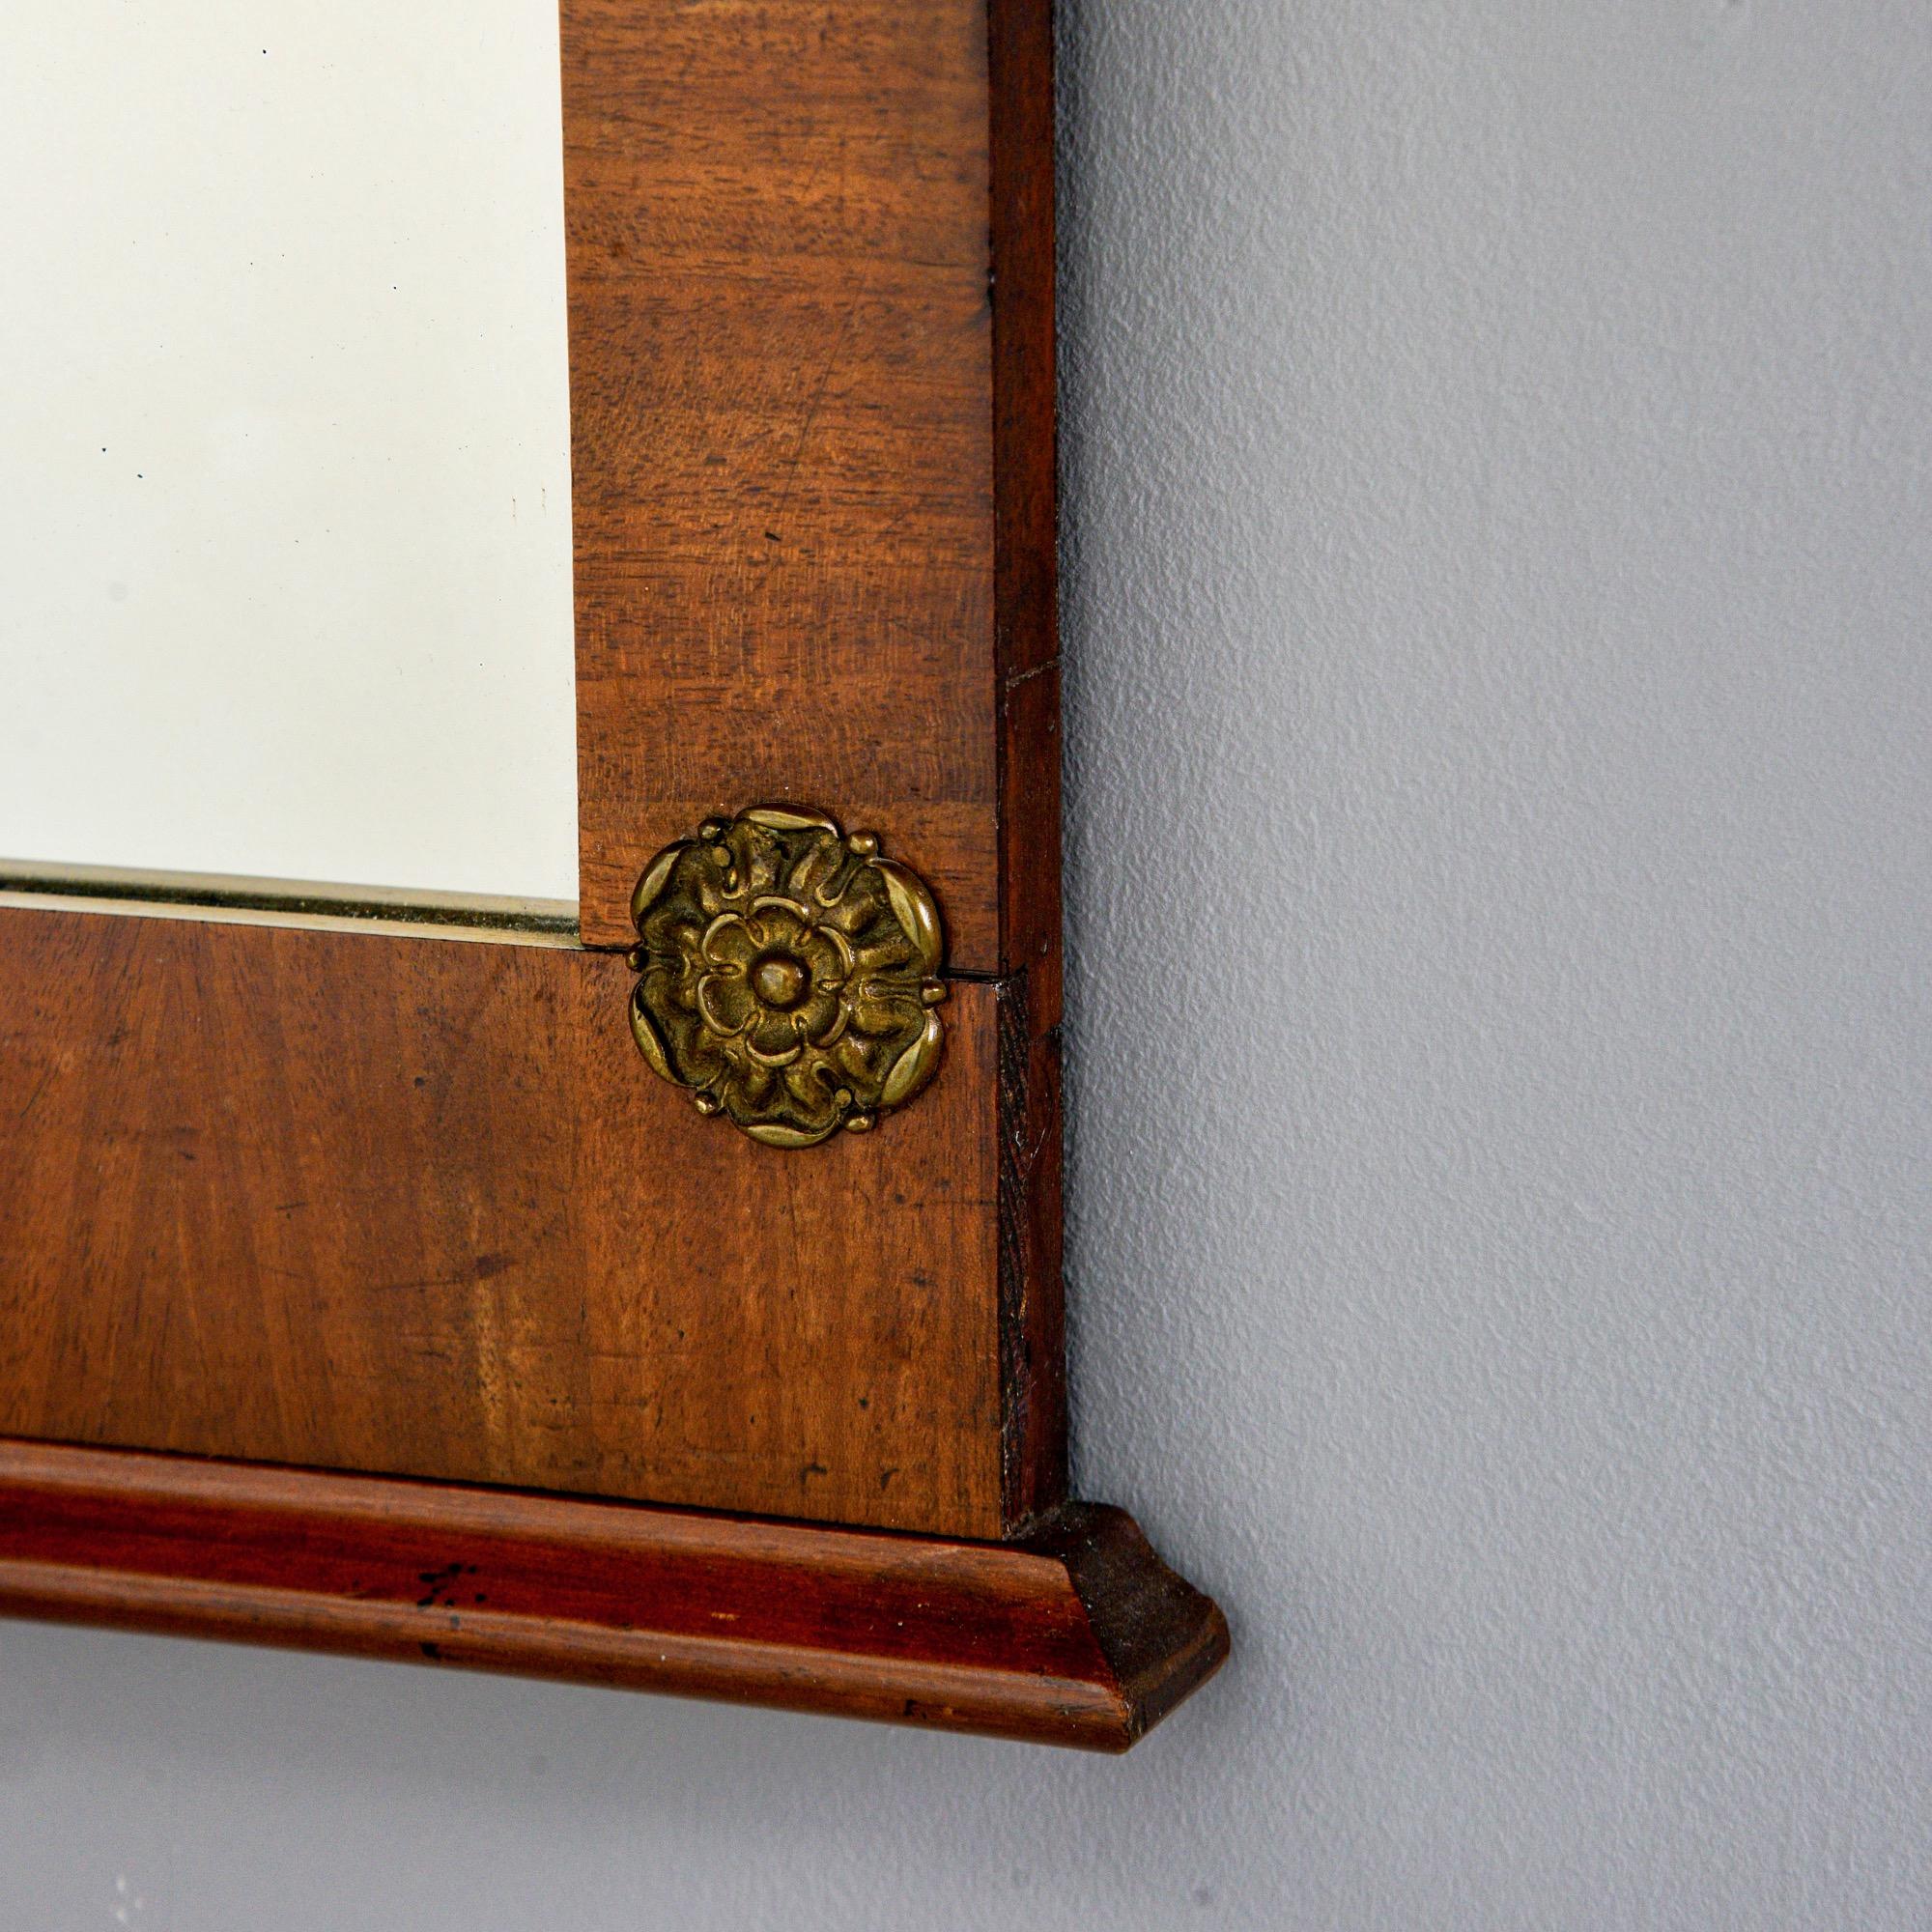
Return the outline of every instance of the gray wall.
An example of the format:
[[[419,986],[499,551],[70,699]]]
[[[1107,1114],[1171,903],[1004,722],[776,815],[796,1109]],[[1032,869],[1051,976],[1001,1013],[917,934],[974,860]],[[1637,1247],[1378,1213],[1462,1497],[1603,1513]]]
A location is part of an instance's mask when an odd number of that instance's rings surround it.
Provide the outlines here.
[[[1082,1485],[1124,1504],[1232,1612],[1236,1661],[1200,1700],[1123,1763],[511,1683],[23,1628],[0,1632],[0,1926],[28,1928],[763,1927],[1918,1927],[1932,1921],[1927,1695],[1927,953],[1932,10],[1912,0],[1065,0],[1075,1371]]]

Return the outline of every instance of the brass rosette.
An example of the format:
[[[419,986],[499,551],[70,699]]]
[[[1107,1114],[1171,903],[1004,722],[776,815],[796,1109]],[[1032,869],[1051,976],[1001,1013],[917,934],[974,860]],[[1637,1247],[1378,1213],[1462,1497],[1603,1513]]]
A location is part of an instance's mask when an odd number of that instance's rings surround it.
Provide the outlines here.
[[[657,1073],[691,1090],[700,1113],[721,1114],[756,1141],[782,1148],[813,1147],[840,1130],[863,1131],[918,1093],[934,1074],[942,1053],[942,928],[932,894],[910,868],[884,857],[873,834],[844,835],[834,819],[785,807],[766,806],[704,822],[696,837],[662,850],[639,879],[631,906],[640,942],[629,957],[639,976],[629,1008],[636,1043]]]

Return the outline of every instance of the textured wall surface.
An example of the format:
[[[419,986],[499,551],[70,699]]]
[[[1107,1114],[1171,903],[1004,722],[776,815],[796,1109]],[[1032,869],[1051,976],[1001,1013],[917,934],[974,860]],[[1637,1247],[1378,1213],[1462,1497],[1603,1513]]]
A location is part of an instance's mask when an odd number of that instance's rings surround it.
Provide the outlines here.
[[[0,1927],[353,1932],[360,1928],[1917,1928],[1932,1922],[1928,1207],[1932,296],[1932,14],[1919,0],[1065,0],[1075,1367],[1083,1486],[1125,1504],[1231,1610],[1237,1657],[1199,1701],[1122,1763],[529,1686],[116,1637],[0,1627]]]

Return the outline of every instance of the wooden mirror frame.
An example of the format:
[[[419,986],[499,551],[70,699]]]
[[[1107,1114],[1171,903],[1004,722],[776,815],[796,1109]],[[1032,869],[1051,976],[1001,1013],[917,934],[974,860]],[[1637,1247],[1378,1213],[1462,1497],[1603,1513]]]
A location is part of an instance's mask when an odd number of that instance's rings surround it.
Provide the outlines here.
[[[1067,1500],[1060,1256],[1060,1009],[1051,29],[1049,0],[794,0],[782,7],[562,0],[581,804],[581,940],[546,930],[413,931],[435,908],[288,906],[277,923],[213,919],[201,907],[94,904],[17,877],[0,914],[0,1599],[12,1613],[464,1663],[1121,1749],[1215,1669],[1228,1646],[1219,1610],[1158,1561],[1126,1517]],[[927,1090],[870,1132],[794,1151],[757,1145],[651,1075],[629,1037],[634,888],[655,853],[711,816],[776,801],[867,830],[932,889],[945,923],[945,1058]]]

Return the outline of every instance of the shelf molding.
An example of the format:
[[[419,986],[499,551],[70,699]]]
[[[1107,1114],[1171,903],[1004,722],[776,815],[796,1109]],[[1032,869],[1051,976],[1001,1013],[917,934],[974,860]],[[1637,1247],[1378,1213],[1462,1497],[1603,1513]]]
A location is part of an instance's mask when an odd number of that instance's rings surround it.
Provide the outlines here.
[[[881,1720],[1106,1751],[1122,1751],[1214,1673],[1228,1653],[1228,1627],[1217,1606],[1160,1561],[1129,1515],[1102,1505],[1066,1504],[1020,1542],[987,1544],[488,1489],[0,1438],[0,1614],[459,1666]]]

